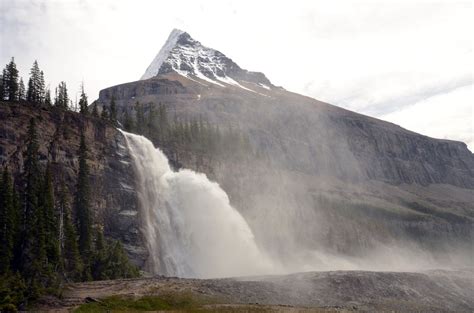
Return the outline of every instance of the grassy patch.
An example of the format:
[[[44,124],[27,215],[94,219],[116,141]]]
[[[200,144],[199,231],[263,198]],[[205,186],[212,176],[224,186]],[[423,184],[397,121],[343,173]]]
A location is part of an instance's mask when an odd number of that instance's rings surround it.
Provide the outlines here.
[[[77,308],[74,312],[79,313],[110,312],[132,312],[149,311],[172,310],[191,312],[200,308],[204,305],[209,303],[209,301],[205,301],[197,298],[191,294],[182,293],[184,294],[171,294],[156,296],[144,296],[140,298],[127,297],[123,296],[113,296],[102,299],[98,302],[93,302],[84,304]]]
[[[102,299],[98,302],[88,303],[82,305],[73,311],[76,313],[85,313],[108,312],[112,313],[123,312],[159,312],[166,311],[196,313],[258,313],[262,312],[275,313],[318,313],[349,312],[344,310],[308,308],[296,308],[281,306],[251,305],[241,304],[219,304],[218,301],[212,301],[207,298],[199,298],[192,294],[181,293],[177,294],[171,294],[156,296],[145,296],[140,298],[136,298],[124,296],[113,296]]]

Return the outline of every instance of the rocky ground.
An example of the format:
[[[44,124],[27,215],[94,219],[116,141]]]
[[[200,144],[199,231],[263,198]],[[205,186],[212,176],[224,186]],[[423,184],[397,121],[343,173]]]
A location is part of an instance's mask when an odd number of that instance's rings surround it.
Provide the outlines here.
[[[350,311],[379,312],[474,312],[474,269],[456,271],[436,270],[415,273],[397,272],[336,271],[328,272],[310,272],[279,276],[215,279],[186,279],[171,277],[159,277],[83,283],[72,284],[65,287],[62,299],[43,299],[39,309],[58,312],[65,312],[85,302],[88,297],[99,299],[115,295],[132,297],[136,298],[149,295],[191,294],[201,298],[212,299],[214,308],[219,307],[224,312],[245,306],[245,312],[263,311],[276,312],[346,312]]]

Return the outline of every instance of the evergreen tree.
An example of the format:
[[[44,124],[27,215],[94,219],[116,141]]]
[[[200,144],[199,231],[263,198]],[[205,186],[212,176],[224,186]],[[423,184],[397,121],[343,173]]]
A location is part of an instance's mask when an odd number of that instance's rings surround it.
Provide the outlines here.
[[[21,260],[21,242],[22,236],[21,230],[23,219],[22,203],[20,198],[20,194],[13,187],[13,220],[12,233],[14,234],[13,243],[13,255],[12,270],[16,271],[20,270]]]
[[[2,74],[0,76],[0,101],[3,101],[5,96],[4,85],[4,81],[5,69],[3,69]]]
[[[24,200],[24,216],[21,231],[21,260],[20,269],[29,287],[29,293],[30,297],[37,297],[43,288],[49,286],[52,279],[48,264],[46,249],[46,244],[45,221],[43,211],[40,205],[41,184],[38,154],[39,149],[36,130],[35,120],[32,118],[28,129],[27,148],[25,155],[24,170],[25,185]]]
[[[41,292],[43,287],[46,287],[49,283],[49,276],[51,273],[48,265],[46,241],[47,240],[46,223],[44,212],[41,201],[42,180],[40,178],[37,197],[37,205],[33,212],[34,213],[33,220],[33,227],[24,230],[33,236],[32,242],[33,244],[30,251],[30,255],[32,258],[31,263],[28,267],[24,269],[24,276],[28,279],[27,281],[31,289],[31,295],[34,297],[38,296]],[[36,174],[40,176],[41,172]]]
[[[109,278],[106,275],[106,256],[107,252],[106,249],[105,242],[102,230],[97,231],[95,247],[94,258],[92,266],[92,275],[95,280],[104,280]]]
[[[79,237],[79,249],[85,266],[84,277],[86,280],[90,278],[89,266],[91,259],[91,239],[92,241],[91,230],[90,195],[89,180],[89,171],[87,163],[87,149],[84,134],[82,129],[79,150],[78,152],[79,156],[79,168],[75,200],[76,216],[76,221]]]
[[[54,103],[55,106],[65,110],[67,110],[69,106],[69,100],[66,83],[62,80],[56,89],[56,93]]]
[[[72,220],[67,197],[67,193],[64,184],[59,195],[59,207],[60,209],[63,228],[62,242],[61,247],[61,252],[63,260],[63,265],[65,277],[67,281],[80,281],[82,277],[83,267],[79,251],[76,232]]]
[[[18,81],[19,73],[16,67],[14,60],[12,56],[11,60],[6,66],[5,70],[3,74],[4,86],[4,93],[5,98],[9,101],[14,101],[18,100],[18,95],[19,83]]]
[[[11,263],[13,258],[15,234],[16,226],[14,201],[13,186],[7,167],[5,166],[0,183],[0,275],[9,271]]]
[[[138,269],[134,265],[130,264],[129,260],[120,242],[118,241],[114,241],[107,243],[104,239],[102,231],[100,229],[97,234],[93,264],[92,265],[92,272],[94,280],[100,280],[139,277]]]
[[[23,203],[24,209],[23,208],[24,215],[21,230],[22,234],[21,243],[21,269],[25,272],[29,270],[35,257],[33,249],[35,248],[36,240],[33,229],[37,228],[36,221],[36,212],[38,208],[39,180],[39,173],[38,150],[39,148],[37,136],[35,119],[31,118],[28,129],[27,142],[27,149],[25,154],[24,169],[24,173],[23,173],[25,182]]]
[[[47,107],[51,107],[52,105],[51,93],[49,88],[47,88],[45,92],[44,102]]]
[[[43,210],[45,239],[45,244],[48,262],[52,269],[56,270],[59,265],[60,254],[59,249],[59,217],[55,209],[54,191],[50,164],[47,165],[43,181],[43,186],[41,194],[41,201],[40,205]]]
[[[44,75],[44,73],[41,69],[39,79],[39,103],[44,103],[45,101],[45,95],[46,89]]]
[[[39,69],[38,62],[35,60],[32,67],[30,71],[30,77],[28,83],[27,100],[34,103],[39,104],[43,103],[44,99],[44,76],[43,72]]]
[[[26,100],[26,95],[25,86],[22,78],[20,78],[19,86],[18,97],[19,100],[22,101]]]
[[[136,277],[139,275],[138,271],[135,266],[131,265],[127,256],[120,241],[115,241],[108,247],[108,251],[106,261],[106,273],[107,279],[130,278]]]
[[[24,302],[28,292],[28,288],[25,283],[24,280],[19,273],[8,273],[0,276],[0,312],[17,312],[17,308]]]
[[[80,112],[82,114],[87,115],[88,113],[88,100],[84,90],[84,85],[82,82],[81,87],[81,93],[79,102]]]

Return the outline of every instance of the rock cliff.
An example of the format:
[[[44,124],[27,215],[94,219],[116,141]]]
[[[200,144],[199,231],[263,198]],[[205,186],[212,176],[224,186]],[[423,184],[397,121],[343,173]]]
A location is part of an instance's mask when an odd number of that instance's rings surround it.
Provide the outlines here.
[[[106,236],[112,238],[121,240],[134,263],[142,267],[146,256],[146,251],[143,247],[141,234],[139,230],[140,226],[136,217],[138,213],[134,182],[134,175],[125,145],[123,136],[112,126],[98,119],[88,118],[76,113],[50,109],[43,109],[35,107],[30,103],[18,103],[0,102],[0,165],[9,167],[15,178],[15,183],[20,186],[23,161],[27,128],[31,118],[36,118],[39,147],[40,162],[44,167],[49,161],[53,169],[54,183],[57,192],[62,184],[67,184],[69,191],[69,202],[72,204],[78,169],[78,153],[80,137],[80,129],[84,127],[88,153],[88,164],[90,168],[91,197],[92,211],[95,227],[103,227]]]

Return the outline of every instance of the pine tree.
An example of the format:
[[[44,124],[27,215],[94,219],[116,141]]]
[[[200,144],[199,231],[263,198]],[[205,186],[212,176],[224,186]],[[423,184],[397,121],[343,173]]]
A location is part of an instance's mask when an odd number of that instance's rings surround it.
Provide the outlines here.
[[[27,100],[34,103],[39,104],[43,103],[44,99],[44,77],[43,72],[39,69],[38,62],[35,60],[32,67],[30,71],[30,77],[28,83]]]
[[[48,237],[45,210],[45,206],[50,200],[48,196],[44,197],[44,191],[48,189],[42,188],[43,184],[39,168],[38,153],[38,144],[36,130],[35,120],[31,118],[28,130],[27,147],[25,155],[24,170],[25,183],[24,202],[24,216],[21,231],[21,260],[20,269],[27,282],[29,289],[29,296],[34,297],[38,296],[44,288],[53,286],[56,280],[56,278],[48,261],[47,248]]]
[[[9,101],[17,101],[18,99],[18,95],[19,83],[18,81],[19,73],[16,67],[13,56],[8,64],[7,64],[4,72],[3,75],[5,94],[5,98]]]
[[[4,81],[5,69],[2,72],[1,76],[0,74],[0,101],[3,101],[5,97],[4,85]]]
[[[62,80],[56,89],[56,94],[55,98],[54,103],[55,106],[65,110],[67,110],[69,106],[69,100],[66,83]]]
[[[44,73],[41,69],[39,79],[39,103],[43,104],[45,101],[45,95],[46,89],[45,91],[46,86],[45,85]]]
[[[39,146],[37,137],[35,120],[32,118],[28,127],[27,148],[25,155],[24,168],[25,189],[24,196],[24,216],[21,230],[22,234],[21,243],[21,264],[20,266],[24,276],[28,278],[28,284],[31,286],[33,293],[37,292],[44,272],[45,265],[47,264],[45,243],[44,222],[42,211],[39,205],[39,196],[41,189],[40,173],[38,155]]]
[[[39,295],[41,289],[48,284],[50,272],[48,267],[47,250],[46,242],[47,238],[46,227],[46,222],[42,205],[41,200],[42,179],[39,179],[39,184],[37,198],[37,206],[34,211],[33,222],[33,227],[26,230],[33,238],[33,243],[30,256],[32,257],[32,262],[29,267],[25,269],[24,276],[30,279],[29,283],[32,289],[33,295]],[[40,172],[36,175],[41,176]]]
[[[61,245],[61,251],[63,262],[64,273],[67,281],[80,281],[82,277],[83,267],[78,247],[76,231],[72,222],[71,215],[68,202],[66,189],[63,184],[63,188],[60,190],[59,199],[59,206],[62,218],[61,217],[63,228],[63,237]]]
[[[79,150],[78,152],[79,156],[79,168],[75,200],[76,216],[76,224],[78,229],[79,239],[79,249],[85,266],[84,277],[86,280],[90,278],[89,266],[91,259],[91,242],[92,238],[91,233],[92,226],[91,223],[90,200],[89,175],[89,171],[87,163],[87,149],[84,134],[82,129]]]
[[[21,243],[22,235],[21,230],[23,219],[22,203],[20,198],[20,194],[13,187],[13,220],[12,233],[14,234],[13,239],[13,255],[12,270],[16,271],[20,270],[22,252],[21,254]]]
[[[15,215],[14,198],[12,182],[7,168],[5,166],[0,183],[0,275],[9,271],[14,253],[14,245],[16,225]]]
[[[94,255],[94,259],[92,265],[92,275],[95,280],[104,280],[109,278],[106,275],[105,260],[106,262],[106,252],[107,254],[105,242],[102,230],[97,231],[96,239]]]
[[[44,103],[47,107],[51,107],[52,105],[51,93],[49,88],[47,88],[45,92]]]
[[[19,87],[18,95],[18,99],[19,101],[23,101],[26,100],[26,95],[25,86],[22,78],[20,78]]]
[[[46,234],[45,244],[48,262],[52,269],[57,269],[59,265],[60,252],[59,251],[59,217],[55,209],[54,191],[50,164],[48,164],[44,176],[40,204],[43,211],[45,236]]]
[[[131,265],[127,256],[120,241],[115,241],[108,247],[108,251],[106,261],[107,272],[106,273],[108,279],[128,278],[137,277],[138,275],[138,270],[132,265]]]
[[[82,82],[81,87],[81,93],[79,102],[80,112],[82,114],[87,115],[88,113],[88,100],[84,90],[84,85]]]

